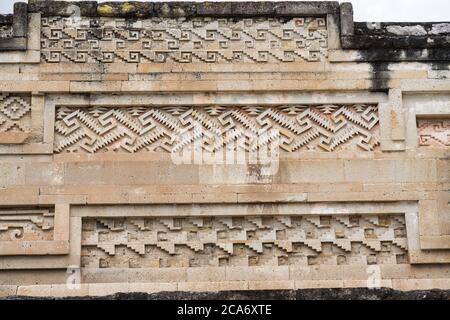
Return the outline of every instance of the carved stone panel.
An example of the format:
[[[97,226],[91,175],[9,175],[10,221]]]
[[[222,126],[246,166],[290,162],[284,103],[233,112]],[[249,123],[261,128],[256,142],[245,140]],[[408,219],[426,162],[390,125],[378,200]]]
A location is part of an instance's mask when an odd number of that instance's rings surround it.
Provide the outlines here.
[[[282,151],[286,152],[309,151],[318,151],[329,152],[343,150],[372,151],[378,148],[380,142],[378,108],[373,105],[291,105],[274,107],[266,106],[220,106],[198,107],[181,106],[177,107],[117,107],[113,108],[99,107],[57,107],[56,114],[54,151],[58,153],[65,152],[89,153],[106,152],[125,152],[132,153],[149,151],[176,152],[189,148],[213,152],[229,149],[241,149],[245,151],[254,151],[276,141]]]
[[[68,220],[68,211],[52,208],[43,208],[38,207],[34,208],[0,209],[0,256],[48,255],[58,255],[69,253]],[[57,204],[56,208],[62,207]]]
[[[31,131],[31,96],[26,94],[12,94],[4,93],[0,95],[0,143],[21,143],[24,141]]]
[[[42,36],[41,45],[42,61],[52,63],[65,62],[88,63],[163,63],[167,62],[184,63],[229,63],[244,62],[249,63],[309,61],[322,61],[327,57],[328,39],[326,18],[301,17],[289,19],[281,18],[254,18],[238,19],[198,17],[191,19],[183,19],[155,18],[137,21],[109,18],[75,18],[47,17],[42,19]]]
[[[83,268],[153,268],[225,266],[275,266],[294,265],[307,267],[317,265],[355,265],[359,266],[408,263],[407,250],[407,239],[404,215],[393,215],[363,215],[267,216],[225,217],[200,217],[174,218],[170,217],[83,218],[81,263]]]
[[[54,216],[54,212],[47,209],[40,209],[30,210],[24,209],[26,210],[0,210],[0,243],[15,241],[48,241],[53,240]]]
[[[418,140],[419,146],[424,147],[432,146],[433,147],[450,147],[450,119],[418,119]]]

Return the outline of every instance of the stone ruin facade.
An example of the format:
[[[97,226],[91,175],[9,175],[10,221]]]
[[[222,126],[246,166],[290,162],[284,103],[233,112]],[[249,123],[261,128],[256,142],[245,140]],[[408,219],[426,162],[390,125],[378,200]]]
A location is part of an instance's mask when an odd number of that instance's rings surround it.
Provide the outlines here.
[[[319,288],[392,288],[397,290],[450,289],[450,23],[354,23],[351,4],[333,2],[183,3],[117,3],[32,1],[15,5],[13,14],[0,17],[0,296],[93,296],[124,292],[260,290]]]

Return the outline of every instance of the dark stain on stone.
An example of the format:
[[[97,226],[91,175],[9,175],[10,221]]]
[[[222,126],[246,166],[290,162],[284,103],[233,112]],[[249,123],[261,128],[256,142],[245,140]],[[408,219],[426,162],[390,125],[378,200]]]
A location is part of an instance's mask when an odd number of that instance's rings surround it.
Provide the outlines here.
[[[446,70],[450,70],[450,62],[448,61],[435,61],[430,63],[431,67],[431,69],[437,71],[441,70],[445,71]]]
[[[375,289],[359,288],[337,289],[314,289],[292,290],[275,290],[235,291],[209,292],[164,292],[148,294],[146,293],[121,293],[100,297],[71,297],[63,298],[41,297],[37,298],[16,296],[4,298],[7,300],[46,300],[50,299],[57,300],[157,300],[450,300],[450,290],[430,290],[408,291],[398,291],[386,288]]]
[[[389,89],[389,84],[390,80],[389,73],[389,67],[390,63],[388,62],[373,62],[372,64],[371,62],[372,74],[370,91],[379,92],[387,92]]]
[[[248,176],[254,178],[258,181],[260,181],[262,178],[261,172],[262,170],[261,165],[257,164],[251,164],[247,166],[247,172]]]

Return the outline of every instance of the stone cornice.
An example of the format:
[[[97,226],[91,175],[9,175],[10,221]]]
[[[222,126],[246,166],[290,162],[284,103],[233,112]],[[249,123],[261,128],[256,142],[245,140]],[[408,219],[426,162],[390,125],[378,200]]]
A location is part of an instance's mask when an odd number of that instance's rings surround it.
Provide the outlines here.
[[[78,7],[82,16],[99,16],[129,18],[170,17],[186,17],[203,16],[226,17],[267,16],[288,16],[305,15],[314,16],[332,14],[339,14],[340,7],[338,1],[310,2],[312,1],[290,2],[204,2],[140,2],[136,1],[122,2],[112,2],[98,3],[94,1],[67,2],[61,1],[35,0],[37,1],[30,1],[29,8],[29,12],[40,12],[45,16],[59,15],[60,16],[68,16],[72,15],[74,6]]]

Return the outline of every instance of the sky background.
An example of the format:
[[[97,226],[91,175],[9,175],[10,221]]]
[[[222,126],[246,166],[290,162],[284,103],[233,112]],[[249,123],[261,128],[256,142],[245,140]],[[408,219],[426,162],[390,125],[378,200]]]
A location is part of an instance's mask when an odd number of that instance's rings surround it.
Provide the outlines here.
[[[450,21],[450,0],[345,0],[353,3],[355,14],[355,21],[378,21],[393,22],[402,21],[406,22],[441,21]],[[0,0],[0,13],[12,13],[13,3],[19,0]],[[106,2],[101,0],[97,2]],[[315,1],[322,1],[320,0],[312,0]],[[158,0],[151,0],[155,2]],[[120,2],[126,2],[125,0]]]

